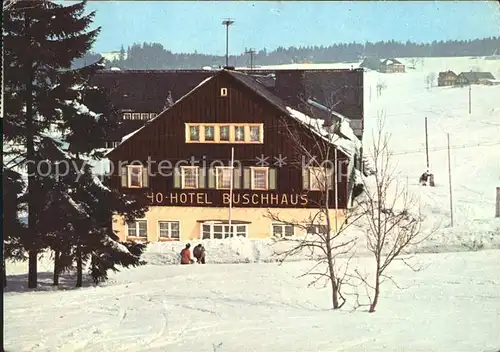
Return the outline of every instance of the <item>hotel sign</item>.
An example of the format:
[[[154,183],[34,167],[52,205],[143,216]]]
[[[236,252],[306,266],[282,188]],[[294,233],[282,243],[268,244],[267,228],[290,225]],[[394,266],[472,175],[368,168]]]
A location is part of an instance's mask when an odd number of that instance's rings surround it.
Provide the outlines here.
[[[217,195],[218,201],[211,198],[215,195],[204,192],[170,192],[168,193],[154,192],[148,194],[147,198],[151,200],[151,205],[181,205],[204,206],[213,204],[214,206],[225,205],[229,205],[231,197],[229,192],[223,192]],[[276,206],[291,205],[304,206],[308,204],[308,199],[306,194],[285,194],[263,193],[232,193],[233,200],[232,204],[236,206],[241,205],[251,205],[268,206],[272,205]]]

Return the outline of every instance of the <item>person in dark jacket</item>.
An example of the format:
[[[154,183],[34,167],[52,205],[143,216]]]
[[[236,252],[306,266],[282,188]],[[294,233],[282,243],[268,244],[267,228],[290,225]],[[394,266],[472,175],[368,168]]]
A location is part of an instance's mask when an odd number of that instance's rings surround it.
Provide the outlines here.
[[[202,244],[199,244],[194,248],[193,253],[194,257],[196,258],[198,263],[205,264],[205,249]]]
[[[180,254],[181,260],[181,264],[191,264],[195,262],[193,261],[191,257],[190,245],[189,242],[181,252]]]

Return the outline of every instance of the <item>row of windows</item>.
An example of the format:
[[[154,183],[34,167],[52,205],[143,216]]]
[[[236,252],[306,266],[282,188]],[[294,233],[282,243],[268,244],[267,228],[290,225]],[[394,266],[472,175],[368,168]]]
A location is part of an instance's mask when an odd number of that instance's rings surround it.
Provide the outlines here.
[[[248,237],[248,224],[235,224],[229,225],[218,222],[202,223],[201,239],[221,239],[230,238],[235,236]],[[157,224],[159,239],[170,240],[180,240],[180,221],[168,221],[160,220]],[[147,239],[148,229],[148,224],[146,220],[137,220],[126,223],[127,231],[127,237]],[[283,237],[294,236],[295,232],[295,229],[293,225],[278,223],[272,223],[271,228],[273,237]]]
[[[244,167],[242,175],[238,169],[227,167],[217,167],[209,169],[205,172],[206,169],[195,166],[183,166],[179,169],[174,171],[173,179],[173,187],[183,189],[195,189],[212,188],[223,190],[229,190],[233,182],[232,189],[273,190],[277,188],[277,169],[266,167]],[[327,171],[327,169],[316,167],[309,167],[303,169],[302,173],[303,185],[304,190],[318,191],[327,189],[333,189],[333,173]],[[146,167],[132,165],[122,168],[122,179],[121,183],[122,187],[133,188],[145,188],[149,187],[149,178]],[[208,175],[208,185],[205,184]]]
[[[240,143],[263,144],[263,124],[200,124],[186,123],[186,143]]]
[[[157,115],[157,113],[123,113],[122,118],[123,116],[123,120],[149,120],[155,118]]]

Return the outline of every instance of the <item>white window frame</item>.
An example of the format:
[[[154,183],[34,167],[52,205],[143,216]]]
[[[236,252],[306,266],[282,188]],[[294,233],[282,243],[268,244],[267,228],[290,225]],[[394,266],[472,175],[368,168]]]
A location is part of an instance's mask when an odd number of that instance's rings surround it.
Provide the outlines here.
[[[131,120],[132,116],[132,114],[130,113],[124,113],[123,116],[123,120]]]
[[[184,189],[198,189],[199,187],[199,167],[197,166],[181,166],[181,188]],[[195,170],[196,177],[195,178],[196,182],[196,186],[194,187],[186,187],[185,182],[185,175],[186,177],[185,170],[187,170],[187,169],[191,170]]]
[[[219,184],[219,172],[223,170],[229,170],[230,183],[231,183],[231,176],[235,177],[230,173],[233,172],[234,168],[235,167],[221,166],[216,166],[215,169],[216,171],[215,188],[221,190],[229,190],[231,185],[229,183],[229,186],[227,187],[221,187]],[[234,179],[233,180],[233,187],[234,185]]]
[[[252,190],[269,190],[269,167],[250,167],[250,185]],[[265,171],[266,176],[265,181],[266,179],[266,184],[265,188],[259,188],[255,186],[255,171]]]
[[[127,168],[127,184],[128,188],[142,188],[144,187],[143,176],[144,169],[143,166],[139,165],[128,165]],[[131,182],[132,170],[136,168],[140,170],[139,175],[140,185],[138,186],[132,186]]]
[[[135,236],[129,235],[129,222],[126,222],[126,232],[127,238],[136,238],[147,239],[148,231],[148,226],[147,219],[136,219],[132,222],[134,222],[135,228]],[[140,236],[139,233],[139,223],[141,222],[145,222],[146,224],[146,235],[144,236]]]
[[[158,115],[155,113],[150,113],[149,115],[149,119],[152,119],[156,117]]]
[[[135,120],[140,120],[141,114],[139,113],[132,113],[132,119]]]
[[[262,143],[263,139],[263,126],[258,124],[257,125],[253,125],[253,124],[248,126],[248,137],[249,143]],[[252,140],[251,137],[251,129],[257,127],[259,130],[258,139],[256,140]]]
[[[290,224],[278,223],[272,223],[271,226],[271,233],[273,237],[293,237],[295,234],[295,228],[294,226]],[[282,230],[282,235],[275,234],[274,231],[274,227],[276,226],[280,226]],[[289,225],[292,229],[292,235],[288,235],[288,236],[285,234],[286,232],[285,228],[288,227]]]
[[[248,238],[248,224],[231,224],[232,232],[229,224],[216,221],[214,222],[207,222],[201,223],[200,234],[200,240],[207,239],[220,239],[220,240],[237,236]],[[206,225],[209,227],[209,232],[208,230],[209,237],[204,237]],[[222,238],[214,238],[214,233],[220,233]],[[223,230],[220,232],[215,230],[215,226],[220,226]],[[242,227],[244,231],[237,231],[242,229]]]
[[[158,239],[160,240],[164,239],[175,240],[180,240],[181,236],[181,223],[179,220],[175,220],[161,219],[163,220],[158,220],[157,224],[158,228]],[[161,236],[161,223],[167,223],[168,225],[168,236]],[[172,237],[172,225],[173,223],[177,223],[179,227],[178,233],[178,237]]]
[[[321,167],[308,167],[309,179],[309,190],[312,191],[322,191],[324,190],[320,187],[313,187],[313,179],[316,185],[318,181],[316,175],[316,171],[319,172],[323,172],[325,177],[324,183],[325,181],[327,184],[330,179],[328,174],[329,170],[327,168]],[[327,185],[328,187],[326,188],[331,189],[333,185]]]
[[[313,224],[315,225],[308,224],[307,227],[308,225],[306,232],[309,235],[314,235],[319,234],[323,235],[324,234],[321,230],[321,227],[323,227],[326,232],[327,225],[319,224]],[[311,231],[312,228],[312,233]]]
[[[149,113],[141,113],[141,120],[148,120],[149,118]]]

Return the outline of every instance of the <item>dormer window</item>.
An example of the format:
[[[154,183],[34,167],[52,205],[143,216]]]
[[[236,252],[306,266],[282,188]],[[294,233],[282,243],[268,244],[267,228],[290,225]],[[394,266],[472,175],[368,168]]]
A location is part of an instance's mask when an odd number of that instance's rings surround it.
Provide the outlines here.
[[[186,134],[186,143],[227,143],[250,144],[263,144],[263,123],[228,123],[224,124],[212,123],[187,123],[185,132]]]
[[[200,139],[200,126],[190,126],[189,131],[189,140],[192,141],[199,141]]]
[[[244,126],[235,126],[235,141],[238,142],[244,142],[245,140],[245,130]]]
[[[205,141],[214,141],[215,139],[215,130],[214,126],[204,126],[205,134]]]

